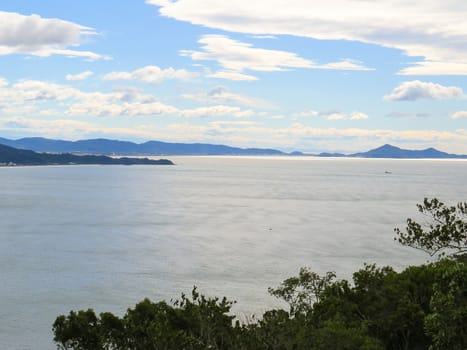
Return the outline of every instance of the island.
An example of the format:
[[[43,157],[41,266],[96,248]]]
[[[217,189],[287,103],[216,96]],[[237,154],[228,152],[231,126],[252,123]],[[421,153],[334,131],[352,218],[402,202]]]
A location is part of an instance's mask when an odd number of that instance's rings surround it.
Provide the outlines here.
[[[69,153],[51,154],[53,153],[38,153],[30,150],[18,149],[0,144],[0,166],[16,166],[49,165],[127,165],[173,165],[174,163],[167,159],[161,159],[155,160],[147,158],[112,157],[101,155],[76,155]]]

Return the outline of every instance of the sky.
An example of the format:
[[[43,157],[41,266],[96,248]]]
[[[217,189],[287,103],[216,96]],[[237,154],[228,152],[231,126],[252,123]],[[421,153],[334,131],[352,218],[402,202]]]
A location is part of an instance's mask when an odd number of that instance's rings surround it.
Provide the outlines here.
[[[68,140],[104,138],[143,142],[150,140],[173,142],[201,142],[246,147],[276,148],[285,151],[321,152],[325,151],[348,152],[364,151],[388,143],[404,148],[419,149],[434,147],[447,152],[467,154],[467,2],[460,0],[378,0],[253,0],[79,0],[16,0],[0,2],[0,137],[16,139],[35,136]]]

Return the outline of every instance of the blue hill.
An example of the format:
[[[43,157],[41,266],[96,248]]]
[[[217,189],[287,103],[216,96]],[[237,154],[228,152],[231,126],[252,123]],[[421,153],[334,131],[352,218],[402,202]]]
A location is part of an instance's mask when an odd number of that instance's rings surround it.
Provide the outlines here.
[[[451,154],[437,150],[433,148],[429,148],[422,150],[411,150],[403,149],[387,144],[372,150],[366,152],[360,153],[356,153],[349,156],[353,157],[374,158],[387,158],[410,159],[437,159],[458,158],[462,158],[467,159],[467,155],[461,155]]]
[[[218,145],[198,143],[170,143],[158,141],[151,141],[140,144],[123,141],[104,139],[97,139],[74,141],[55,140],[35,137],[33,138],[24,138],[16,140],[12,140],[0,138],[0,144],[6,145],[17,148],[33,150],[37,152],[68,153],[99,154],[110,155],[114,154],[125,155],[284,155],[285,153],[273,149],[245,148],[239,148],[222,145]]]

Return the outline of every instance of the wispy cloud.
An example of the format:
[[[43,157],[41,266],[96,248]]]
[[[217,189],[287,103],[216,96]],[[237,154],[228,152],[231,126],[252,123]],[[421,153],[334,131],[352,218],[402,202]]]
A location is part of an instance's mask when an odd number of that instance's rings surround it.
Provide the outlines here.
[[[67,74],[66,76],[66,80],[71,81],[78,81],[85,80],[90,77],[95,73],[91,72],[93,71],[87,70],[77,74]]]
[[[364,113],[360,112],[355,112],[348,115],[349,114],[336,113],[332,113],[327,116],[327,119],[332,121],[333,120],[363,120],[368,119],[368,115]]]
[[[231,92],[227,87],[223,86],[218,86],[207,92],[200,92],[182,95],[183,98],[191,99],[203,103],[222,103],[237,104],[247,106],[257,106],[260,104],[265,104],[264,102],[256,100],[252,98],[242,95]]]
[[[385,96],[383,100],[390,101],[413,101],[421,99],[430,99],[434,100],[441,99],[451,99],[462,98],[464,95],[462,88],[454,86],[445,86],[429,82],[424,82],[417,80],[413,81],[408,81],[403,83],[394,89],[390,94]]]
[[[223,35],[205,35],[198,41],[202,46],[203,51],[191,51],[187,50],[181,51],[181,55],[188,56],[197,61],[202,60],[211,60],[216,61],[225,69],[236,72],[240,72],[245,70],[260,71],[280,71],[289,68],[311,68],[312,62],[293,53],[285,51],[273,50],[268,50],[254,47],[250,44],[231,39]]]
[[[369,116],[362,112],[353,112],[349,114],[340,112],[334,111],[329,112],[323,111],[308,110],[303,112],[293,114],[292,117],[306,118],[310,118],[321,117],[326,119],[330,121],[351,120],[364,120],[369,118]]]
[[[170,68],[162,69],[157,66],[145,66],[147,67],[140,68],[130,72],[121,71],[119,72],[113,72],[109,73],[104,76],[104,80],[137,80],[152,84],[157,84],[165,80],[172,79],[185,80],[189,80],[195,78],[199,76],[199,74],[195,72],[191,72],[184,69],[175,69],[171,67]]]
[[[291,35],[326,40],[343,40],[363,42],[401,50],[410,56],[422,58],[412,66],[402,70],[400,74],[467,74],[467,64],[464,59],[467,55],[465,16],[467,5],[461,1],[440,1],[436,0],[416,1],[399,1],[387,0],[375,1],[334,0],[315,2],[310,7],[310,2],[305,0],[291,0],[287,2],[280,0],[244,0],[220,2],[216,0],[176,0],[172,1],[146,0],[147,3],[159,6],[159,11],[163,16],[211,28],[253,35]]]
[[[217,71],[217,72],[207,75],[207,77],[211,78],[215,78],[228,80],[237,81],[253,81],[258,80],[258,78],[254,76],[237,72],[233,71]]]
[[[239,118],[246,118],[255,116],[255,112],[251,110],[242,110],[241,108],[223,105],[215,105],[217,106],[202,107],[190,109],[185,109],[180,111],[180,114],[185,117],[210,117],[229,116],[233,116]]]
[[[244,74],[243,71],[270,72],[274,72],[292,69],[321,69],[344,70],[369,70],[370,68],[365,67],[356,62],[348,60],[318,64],[309,59],[301,57],[294,53],[281,50],[273,50],[254,47],[253,44],[247,43],[232,39],[223,35],[203,35],[199,41],[202,51],[183,50],[179,53],[183,56],[187,56],[196,61],[215,61],[222,67],[221,71],[209,76],[234,80],[253,80],[258,79],[253,76]]]

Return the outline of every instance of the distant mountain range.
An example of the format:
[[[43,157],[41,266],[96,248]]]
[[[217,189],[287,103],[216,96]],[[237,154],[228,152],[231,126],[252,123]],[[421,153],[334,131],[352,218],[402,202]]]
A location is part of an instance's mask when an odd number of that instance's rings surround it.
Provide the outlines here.
[[[103,139],[97,139],[74,141],[55,140],[43,138],[35,138],[24,138],[16,140],[12,140],[0,138],[0,144],[4,144],[16,148],[33,150],[39,152],[61,153],[65,152],[77,154],[130,155],[285,155],[286,153],[277,150],[267,149],[250,148],[246,149],[220,145],[197,143],[188,144],[186,143],[169,143],[157,141],[150,141],[139,144],[131,142]]]
[[[43,153],[39,153],[29,150],[23,150],[0,144],[0,165],[5,166],[30,165],[61,165],[84,164],[115,165],[138,165],[174,165],[171,161],[166,159],[154,160],[146,158],[130,158],[126,157],[118,158],[113,158],[102,155],[75,155],[68,153],[59,154]]]
[[[199,143],[171,143],[156,141],[150,141],[139,144],[131,142],[105,139],[97,139],[74,141],[57,140],[34,137],[15,140],[0,138],[0,143],[14,148],[32,150],[37,152],[82,154],[93,155],[145,155],[158,156],[163,155],[167,156],[174,155],[284,155],[330,157],[350,157],[373,158],[425,159],[446,159],[450,158],[467,159],[467,155],[450,154],[431,148],[420,150],[406,150],[387,144],[372,150],[365,152],[350,154],[333,153],[305,154],[297,151],[288,153],[273,149],[249,148],[240,148],[223,145],[219,145]]]

